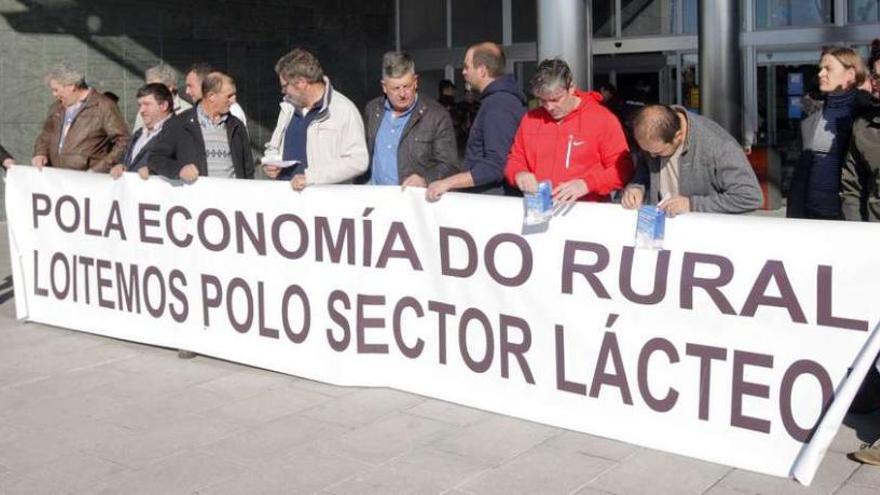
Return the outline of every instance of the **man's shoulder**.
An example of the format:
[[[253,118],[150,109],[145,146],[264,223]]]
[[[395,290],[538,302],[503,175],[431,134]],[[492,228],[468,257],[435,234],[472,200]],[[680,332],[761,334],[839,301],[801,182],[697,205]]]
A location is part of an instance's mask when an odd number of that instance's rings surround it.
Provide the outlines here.
[[[434,99],[430,97],[426,96],[420,94],[418,98],[418,106],[425,109],[425,111],[434,112],[444,112],[448,113],[445,107],[438,102]]]
[[[85,100],[87,103],[91,103],[98,107],[102,110],[108,110],[117,105],[113,100],[106,96],[98,90],[92,89],[90,93]]]
[[[880,104],[874,103],[863,108],[856,119],[856,123],[863,126],[880,124]]]
[[[343,108],[347,110],[353,110],[357,111],[357,109],[353,102],[347,97],[345,95],[334,88],[332,94],[330,101],[329,106],[331,110],[335,108]]]
[[[707,140],[714,142],[722,141],[723,142],[735,142],[735,140],[723,127],[712,119],[701,115],[689,112],[688,115],[689,122],[694,133],[703,141]]]
[[[375,108],[380,107],[383,105],[385,97],[383,96],[378,96],[369,100],[365,106],[365,108],[371,110]]]
[[[185,125],[185,122],[182,117],[183,114],[172,114],[165,122],[162,127],[162,133],[168,132],[170,133],[175,132],[179,132],[183,130]]]
[[[192,121],[197,118],[197,106],[192,107],[187,109],[176,115],[175,118],[179,119],[182,124]]]
[[[237,127],[241,127],[244,132],[248,131],[243,121],[231,113],[228,113],[226,117],[226,127],[232,129]]]

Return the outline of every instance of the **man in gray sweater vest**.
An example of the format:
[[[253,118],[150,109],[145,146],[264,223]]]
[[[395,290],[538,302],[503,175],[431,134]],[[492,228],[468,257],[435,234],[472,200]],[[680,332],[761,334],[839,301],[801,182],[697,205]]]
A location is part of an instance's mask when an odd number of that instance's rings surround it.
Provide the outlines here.
[[[644,203],[657,205],[670,216],[688,212],[741,213],[752,211],[760,207],[763,201],[763,196],[756,177],[740,145],[720,126],[710,119],[687,112],[684,108],[661,105],[650,105],[643,108],[635,118],[633,126],[636,140],[646,156],[638,166],[634,177],[624,190],[621,203],[627,208],[637,208]]]

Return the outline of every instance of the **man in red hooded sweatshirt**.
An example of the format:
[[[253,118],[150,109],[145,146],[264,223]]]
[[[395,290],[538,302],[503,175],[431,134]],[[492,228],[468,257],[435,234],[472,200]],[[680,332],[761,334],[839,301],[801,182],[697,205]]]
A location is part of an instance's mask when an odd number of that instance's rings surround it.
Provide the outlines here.
[[[520,123],[506,164],[505,175],[508,182],[526,193],[536,193],[538,181],[551,180],[554,203],[571,203],[578,200],[593,201],[607,201],[611,192],[624,187],[633,175],[633,167],[625,135],[617,118],[602,103],[601,93],[579,91],[574,83],[571,70],[566,62],[559,59],[548,59],[540,63],[531,82],[532,93],[539,99],[540,107],[529,111]]]

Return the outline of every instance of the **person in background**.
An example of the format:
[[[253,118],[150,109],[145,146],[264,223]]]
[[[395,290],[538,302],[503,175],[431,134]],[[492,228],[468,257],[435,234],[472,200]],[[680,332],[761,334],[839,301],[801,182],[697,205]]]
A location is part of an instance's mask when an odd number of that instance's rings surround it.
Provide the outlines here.
[[[177,73],[172,66],[161,64],[148,68],[145,72],[145,84],[159,83],[165,85],[172,95],[172,113],[178,115],[184,111],[192,107],[190,103],[183,99],[179,94],[177,81],[178,81]],[[143,126],[143,122],[140,111],[138,112],[132,132],[135,132]]]
[[[204,79],[207,75],[216,72],[209,64],[203,63],[196,63],[189,68],[185,77],[185,92],[194,106],[203,98],[203,92],[202,87]],[[235,117],[247,128],[247,119],[244,110],[237,102],[237,95],[234,95],[229,111],[230,114]]]
[[[841,173],[851,134],[853,122],[863,106],[858,88],[866,81],[867,73],[863,60],[853,49],[845,47],[831,47],[824,52],[820,60],[819,89],[825,97],[825,102],[801,122],[802,152],[793,176],[787,202],[787,217],[833,220],[842,219],[841,202]]]

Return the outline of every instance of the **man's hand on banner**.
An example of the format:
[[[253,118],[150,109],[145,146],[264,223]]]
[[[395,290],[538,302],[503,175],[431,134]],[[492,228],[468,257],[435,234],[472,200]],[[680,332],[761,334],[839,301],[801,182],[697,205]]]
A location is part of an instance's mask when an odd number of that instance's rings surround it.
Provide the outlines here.
[[[43,155],[35,155],[32,159],[32,165],[40,169],[47,165],[48,161],[48,160],[47,156]]]
[[[414,173],[407,177],[401,184],[402,188],[411,187],[427,187],[427,183],[425,179],[421,176]]]
[[[125,171],[125,165],[120,163],[115,165],[110,169],[109,174],[114,180],[119,179]]]
[[[530,172],[524,171],[517,173],[515,179],[516,185],[523,193],[532,194],[537,193],[538,183],[535,175]]]
[[[585,181],[581,179],[576,179],[559,184],[553,191],[553,199],[554,203],[568,204],[573,203],[590,191]]]
[[[182,180],[187,183],[193,183],[197,180],[199,176],[199,172],[197,167],[193,164],[187,164],[180,169],[179,175]]]
[[[635,209],[640,208],[644,200],[644,189],[640,187],[626,187],[623,192],[621,200],[622,206],[627,209]]]
[[[679,214],[690,212],[690,203],[688,197],[678,195],[662,200],[657,206],[666,213],[668,217],[673,217]]]
[[[294,176],[291,180],[291,187],[296,191],[301,191],[307,186],[305,175],[303,174],[299,174]]]

